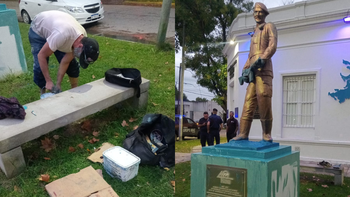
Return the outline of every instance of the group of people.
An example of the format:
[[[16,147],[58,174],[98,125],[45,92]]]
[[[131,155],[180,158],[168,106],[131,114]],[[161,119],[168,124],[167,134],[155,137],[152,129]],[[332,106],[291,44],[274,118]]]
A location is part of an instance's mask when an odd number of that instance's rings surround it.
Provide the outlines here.
[[[200,139],[202,147],[206,147],[206,143],[207,143],[209,147],[214,145],[214,138],[216,143],[216,144],[220,144],[220,131],[222,130],[223,126],[223,122],[220,116],[217,115],[217,110],[218,109],[214,108],[211,116],[209,116],[208,112],[204,112],[203,114],[203,118],[200,119],[198,125],[200,128]],[[238,130],[239,127],[237,119],[234,118],[234,112],[230,110],[230,116],[228,120],[227,118],[227,123],[226,132],[227,142],[233,138],[236,137]]]

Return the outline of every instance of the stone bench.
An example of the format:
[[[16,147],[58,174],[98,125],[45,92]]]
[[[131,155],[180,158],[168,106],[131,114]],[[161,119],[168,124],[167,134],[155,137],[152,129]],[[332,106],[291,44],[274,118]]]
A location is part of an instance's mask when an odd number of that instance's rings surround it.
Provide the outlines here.
[[[120,102],[125,101],[135,107],[140,107],[147,104],[148,98],[149,80],[143,78],[140,87],[140,98],[136,98],[135,89],[123,87],[109,83],[103,78],[66,91],[60,93],[51,97],[26,104],[27,107],[26,112],[27,114],[24,120],[12,119],[6,119],[0,120],[0,166],[2,170],[8,178],[14,177],[20,173],[25,169],[25,162],[22,150],[21,145],[59,128],[67,125],[73,122],[102,110]]]
[[[338,169],[336,169],[332,167],[325,167],[315,164],[300,164],[300,170],[301,172],[316,173],[327,173],[334,174],[334,184],[337,185],[341,185],[343,184],[344,176],[343,168],[342,166]]]

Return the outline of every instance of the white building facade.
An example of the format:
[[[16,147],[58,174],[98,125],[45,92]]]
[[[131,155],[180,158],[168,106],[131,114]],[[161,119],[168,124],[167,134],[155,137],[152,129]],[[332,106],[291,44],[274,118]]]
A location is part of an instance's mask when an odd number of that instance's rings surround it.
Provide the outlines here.
[[[350,14],[350,0],[312,0],[300,2],[290,5],[269,9],[270,14],[266,17],[266,22],[271,22],[275,24],[278,32],[278,41],[277,50],[272,59],[274,76],[273,81],[273,90],[272,103],[273,119],[272,136],[275,142],[285,145],[290,145],[295,150],[300,151],[301,159],[316,161],[328,160],[334,163],[350,163],[350,98],[350,59],[350,23],[345,23],[342,19]],[[241,75],[243,67],[248,57],[251,37],[247,33],[253,31],[256,25],[252,13],[245,13],[237,16],[230,27],[228,40],[234,40],[234,45],[226,45],[223,51],[228,60],[228,110],[237,110],[239,119],[241,115],[247,84],[240,85],[238,79]],[[254,140],[262,140],[262,134],[260,119],[254,119],[252,125],[249,139]]]
[[[184,101],[183,104],[184,108],[184,112],[183,112],[185,116],[194,120],[195,121],[199,121],[199,119],[203,117],[203,114],[206,110],[209,114],[210,115],[213,109],[216,108],[218,111],[218,115],[222,117],[223,119],[223,115],[225,112],[219,104],[213,101],[200,102],[194,101]],[[179,102],[175,101],[175,105],[179,104],[177,103]]]

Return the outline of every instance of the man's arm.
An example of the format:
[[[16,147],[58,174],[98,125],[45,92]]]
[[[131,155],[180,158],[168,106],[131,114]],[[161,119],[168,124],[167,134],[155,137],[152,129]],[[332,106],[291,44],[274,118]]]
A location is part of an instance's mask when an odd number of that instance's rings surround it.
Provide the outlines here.
[[[198,124],[198,127],[201,127],[206,125],[205,121],[204,123],[200,124]]]
[[[200,119],[198,123],[198,127],[204,126],[205,124],[206,123],[202,120],[204,119]]]
[[[66,53],[62,59],[60,64],[57,76],[57,80],[56,87],[60,89],[61,91],[61,83],[65,73],[66,73],[67,70],[70,63],[73,59],[74,57],[73,53]]]
[[[209,134],[210,128],[210,120],[208,120],[207,125],[207,131]]]
[[[49,47],[48,43],[46,42],[38,54],[38,60],[40,67],[45,79],[46,83],[45,87],[47,88],[45,89],[51,90],[53,86],[53,83],[51,78],[49,74],[48,64],[47,59],[53,52]]]
[[[223,122],[221,116],[220,118],[220,132],[222,130],[223,126]]]
[[[229,119],[227,119],[226,124],[226,134],[228,131]]]
[[[237,119],[236,122],[235,120],[236,124],[235,134],[237,134],[238,129],[239,127]]]

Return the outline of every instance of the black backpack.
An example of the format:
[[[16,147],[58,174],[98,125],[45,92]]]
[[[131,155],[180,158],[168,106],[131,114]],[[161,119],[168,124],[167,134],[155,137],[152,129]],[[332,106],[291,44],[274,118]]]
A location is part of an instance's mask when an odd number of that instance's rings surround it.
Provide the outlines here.
[[[107,70],[105,73],[105,80],[111,83],[126,87],[132,87],[136,89],[137,95],[136,95],[138,99],[140,96],[140,85],[142,82],[141,74],[139,70],[134,68],[114,68]]]
[[[143,117],[142,122],[139,127],[135,130],[129,133],[123,143],[123,147],[134,154],[141,158],[141,164],[150,165],[159,165],[164,168],[165,167],[171,167],[175,165],[175,122],[171,119],[161,114],[148,114]],[[153,152],[155,150],[154,148],[152,152],[152,146],[147,142],[147,138],[150,138],[152,143],[156,147],[157,151]],[[157,133],[158,141],[151,138],[150,136],[155,133]]]

